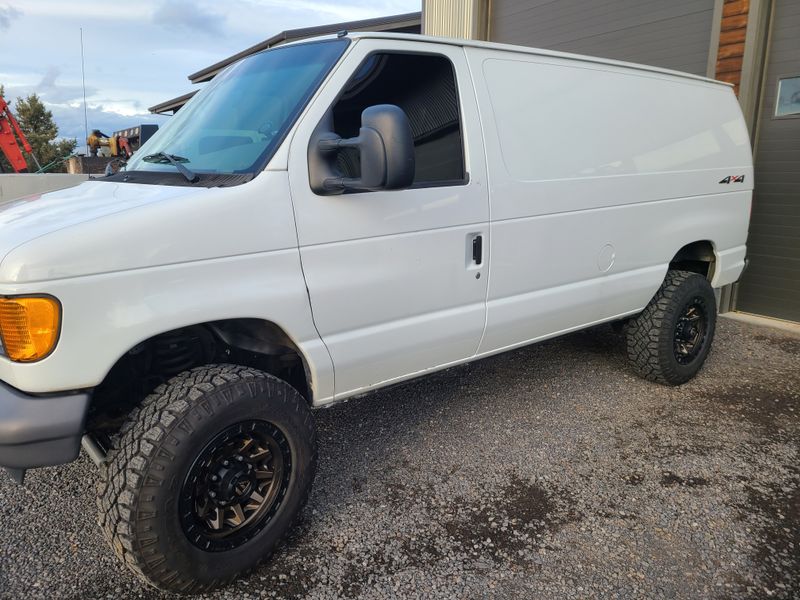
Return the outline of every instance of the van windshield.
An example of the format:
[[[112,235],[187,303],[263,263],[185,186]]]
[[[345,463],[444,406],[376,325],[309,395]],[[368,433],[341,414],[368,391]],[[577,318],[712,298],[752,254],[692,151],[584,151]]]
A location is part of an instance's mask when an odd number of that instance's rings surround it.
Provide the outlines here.
[[[165,158],[171,156],[197,176],[196,180],[202,185],[203,179],[219,181],[219,176],[255,174],[264,167],[320,83],[343,53],[348,43],[345,38],[287,46],[253,55],[233,65],[218,75],[181,109],[142,146],[128,162],[125,171],[125,180],[137,181],[136,172],[172,173],[178,176],[158,183],[187,184],[174,161]]]

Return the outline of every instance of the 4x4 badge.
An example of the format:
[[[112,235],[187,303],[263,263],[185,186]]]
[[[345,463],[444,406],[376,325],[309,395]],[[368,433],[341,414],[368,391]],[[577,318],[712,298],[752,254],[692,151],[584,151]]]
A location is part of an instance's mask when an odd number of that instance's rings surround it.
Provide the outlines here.
[[[745,175],[738,175],[736,176],[728,176],[719,181],[719,184],[744,183]]]

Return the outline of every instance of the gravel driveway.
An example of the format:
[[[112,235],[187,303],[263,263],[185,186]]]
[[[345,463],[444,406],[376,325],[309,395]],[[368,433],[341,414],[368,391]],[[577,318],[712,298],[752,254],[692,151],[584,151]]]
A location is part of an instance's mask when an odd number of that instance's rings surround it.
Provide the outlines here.
[[[448,371],[317,413],[320,436],[320,471],[301,525],[272,561],[257,572],[209,598],[584,598],[588,597],[726,599],[798,598],[800,587],[800,336],[721,319],[710,361],[696,380],[676,389],[643,382],[631,374],[624,357],[622,338],[601,327]],[[68,466],[31,472],[23,489],[0,477],[0,597],[9,598],[154,598],[162,596],[142,586],[115,560],[95,525],[94,466],[84,457]]]

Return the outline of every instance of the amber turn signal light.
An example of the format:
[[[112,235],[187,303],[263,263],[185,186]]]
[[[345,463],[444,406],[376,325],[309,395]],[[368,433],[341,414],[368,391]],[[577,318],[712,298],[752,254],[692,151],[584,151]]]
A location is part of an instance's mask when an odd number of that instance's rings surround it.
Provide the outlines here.
[[[34,362],[47,356],[54,349],[59,336],[61,312],[59,302],[51,297],[6,297],[0,299],[0,339],[6,355],[14,362]]]

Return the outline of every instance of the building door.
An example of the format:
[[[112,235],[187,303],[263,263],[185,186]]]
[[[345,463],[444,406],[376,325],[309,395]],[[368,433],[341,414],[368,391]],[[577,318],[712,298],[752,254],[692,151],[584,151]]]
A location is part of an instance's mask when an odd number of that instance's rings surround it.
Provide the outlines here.
[[[703,75],[707,73],[715,0],[605,0],[601,2],[585,0],[534,1],[528,0],[493,0],[491,4],[489,31],[491,41],[515,44],[595,56],[645,64]]]
[[[755,149],[755,190],[748,241],[749,266],[736,290],[735,309],[742,311],[800,322],[800,34],[800,3],[795,0],[775,0],[770,46],[768,50]]]

